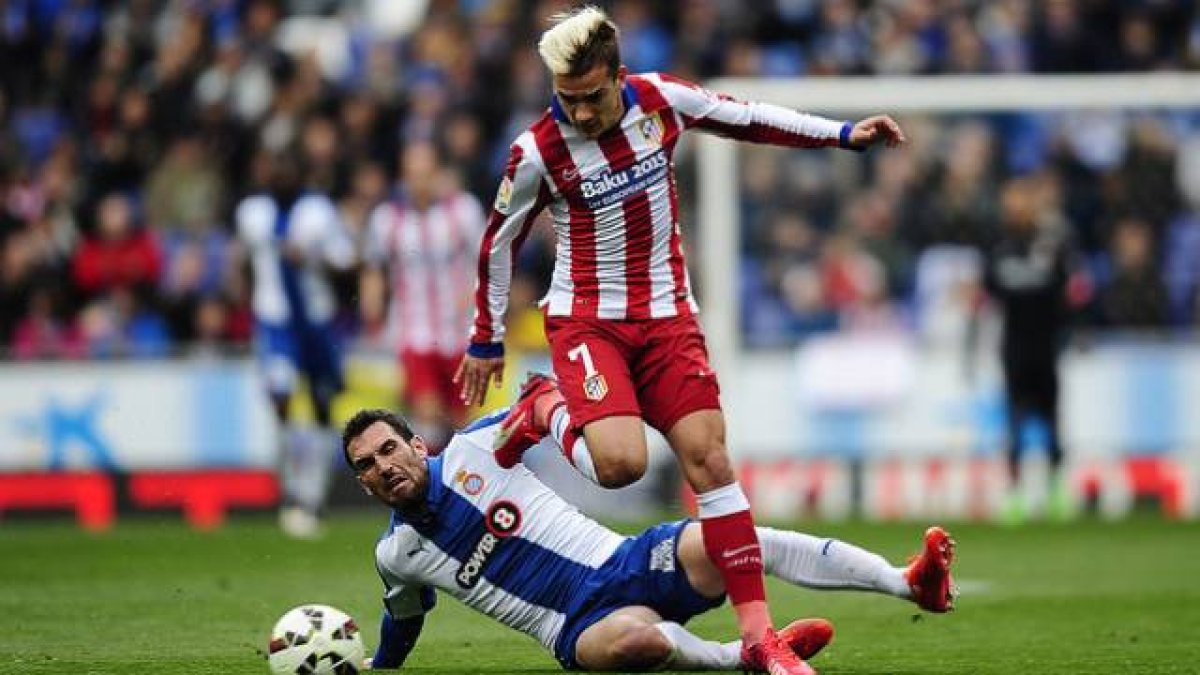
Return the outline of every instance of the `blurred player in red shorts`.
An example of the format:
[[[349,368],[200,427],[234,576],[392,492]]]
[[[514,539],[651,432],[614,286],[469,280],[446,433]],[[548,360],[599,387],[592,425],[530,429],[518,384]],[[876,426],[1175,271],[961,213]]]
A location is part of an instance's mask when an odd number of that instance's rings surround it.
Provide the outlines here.
[[[473,288],[471,284],[484,225],[482,209],[475,197],[451,186],[442,165],[438,148],[429,142],[410,143],[402,155],[397,191],[392,200],[378,206],[371,215],[366,256],[371,265],[370,274],[381,274],[385,268],[390,276],[390,325],[395,331],[395,342],[404,376],[403,404],[419,433],[435,449],[441,449],[453,427],[465,423],[467,410],[451,381],[462,356],[462,335],[467,332],[471,315],[470,300]]]
[[[533,379],[512,411],[495,448],[501,465],[514,464],[534,434],[535,418],[544,419],[570,462],[586,477],[606,487],[624,486],[642,477],[648,460],[643,420],[664,433],[697,497],[705,550],[723,576],[753,666],[775,673],[811,673],[811,669],[781,644],[773,631],[762,582],[762,557],[745,495],[736,481],[724,442],[725,428],[715,375],[710,367],[683,256],[672,155],[683,131],[693,128],[736,139],[784,146],[861,148],[881,141],[892,147],[906,140],[897,124],[884,115],[853,123],[825,119],[766,104],[740,102],[662,73],[630,75],[620,61],[618,30],[601,10],[587,7],[555,17],[554,26],[544,33],[537,48],[552,75],[554,94],[547,112],[514,141],[480,251],[475,321],[466,357],[456,377],[466,402],[479,403],[488,384],[503,369],[503,327],[514,255],[539,212],[549,208],[558,238],[555,271],[543,305],[555,372],[564,400],[559,400],[545,379]],[[554,406],[548,416],[533,415],[535,406]]]

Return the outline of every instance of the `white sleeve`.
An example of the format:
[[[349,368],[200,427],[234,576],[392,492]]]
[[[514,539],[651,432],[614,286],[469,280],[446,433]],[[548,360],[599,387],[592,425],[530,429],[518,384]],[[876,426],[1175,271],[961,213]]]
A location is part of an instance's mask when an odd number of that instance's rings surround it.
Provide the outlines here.
[[[853,125],[847,121],[839,121],[800,112],[769,103],[741,101],[729,96],[710,91],[690,82],[664,74],[652,74],[646,76],[662,93],[670,106],[679,113],[686,127],[738,140],[791,147],[849,147],[849,132]]]
[[[339,212],[331,200],[326,198],[322,200],[321,216],[324,222],[322,242],[322,255],[326,263],[339,270],[346,270],[352,267],[356,261],[356,256],[353,243],[343,223]]]
[[[549,200],[550,194],[542,169],[527,155],[524,147],[519,142],[512,145],[508,162],[480,245],[477,286],[475,296],[475,317],[470,338],[471,344],[495,344],[504,342],[504,317],[507,310],[512,274],[517,248],[538,214]]]

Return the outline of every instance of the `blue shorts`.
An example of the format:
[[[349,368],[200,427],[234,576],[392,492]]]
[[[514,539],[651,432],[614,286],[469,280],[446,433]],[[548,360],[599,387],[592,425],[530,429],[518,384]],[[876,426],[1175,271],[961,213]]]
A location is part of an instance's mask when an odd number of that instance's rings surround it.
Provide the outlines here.
[[[329,326],[314,326],[302,328],[256,322],[256,350],[270,393],[277,395],[287,395],[293,392],[298,374],[303,374],[309,381],[310,388],[323,396],[331,397],[343,389],[344,385],[337,341],[334,331]]]
[[[679,535],[690,521],[683,520],[651,527],[639,535],[626,540],[603,565],[594,572],[581,589],[580,601],[568,611],[565,622],[554,648],[554,656],[564,668],[570,670],[581,669],[575,657],[577,642],[584,631],[616,610],[627,606],[645,606],[657,612],[664,620],[684,624],[694,616],[724,604],[725,597],[708,598],[700,594],[689,582],[678,557]]]

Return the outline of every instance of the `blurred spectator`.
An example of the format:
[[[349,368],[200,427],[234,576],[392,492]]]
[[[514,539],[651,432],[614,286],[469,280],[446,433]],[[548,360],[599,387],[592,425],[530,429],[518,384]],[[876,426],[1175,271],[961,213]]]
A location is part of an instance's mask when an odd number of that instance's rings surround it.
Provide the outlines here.
[[[243,278],[226,270],[238,246],[232,239],[233,203],[265,187],[264,153],[299,143],[314,168],[313,184],[332,194],[348,227],[360,235],[404,144],[438,142],[459,185],[488,205],[511,138],[543,111],[551,97],[547,79],[530,43],[546,16],[571,5],[567,0],[438,2],[369,0],[356,12],[328,0],[214,0],[210,2],[21,2],[0,3],[0,249],[21,264],[0,271],[0,335],[6,344],[29,309],[30,288],[55,275],[69,282],[52,301],[54,318],[73,326],[83,303],[110,305],[106,288],[135,285],[145,308],[162,309],[174,340],[199,339],[197,313],[213,298],[225,304],[231,340],[246,340],[249,294]],[[882,299],[901,317],[912,299],[911,261],[942,245],[986,246],[996,237],[997,187],[1010,177],[1033,172],[1054,184],[1074,239],[1090,256],[1098,295],[1092,319],[1109,322],[1107,298],[1127,292],[1130,274],[1112,261],[1118,219],[1135,218],[1147,226],[1151,261],[1139,286],[1165,285],[1170,303],[1161,321],[1180,326],[1195,322],[1200,251],[1193,245],[1200,202],[1200,160],[1187,141],[1200,127],[1195,111],[1093,111],[994,116],[914,117],[903,121],[913,141],[906,150],[851,159],[816,153],[741,153],[744,324],[761,343],[779,346],[847,319],[846,309]],[[610,5],[623,28],[624,53],[634,70],[666,70],[685,77],[985,73],[1136,72],[1200,68],[1200,12],[1183,0],[1125,3],[1108,0],[1000,0],[989,2],[778,0],[757,3],[693,0],[665,4],[617,0]],[[154,238],[137,226],[117,244],[100,233],[101,202],[118,192],[164,245],[167,264],[148,264]],[[769,249],[781,210],[793,211],[811,232],[805,260]],[[531,301],[541,294],[550,250],[534,245],[521,256],[515,284]],[[116,250],[137,251],[135,266],[79,275],[87,262],[114,258]],[[202,248],[202,284],[185,283],[194,253],[175,254],[188,241]],[[686,197],[690,154],[682,151],[680,179]],[[340,288],[342,304],[353,305],[353,289]]]
[[[158,232],[171,232],[182,231],[194,234],[204,234],[215,227],[223,210],[225,189],[220,173],[210,165],[198,137],[184,136],[173,142],[164,159],[151,173],[145,186],[147,220]]]
[[[45,285],[32,289],[28,304],[28,311],[15,327],[12,339],[12,356],[20,360],[45,359],[82,358],[88,355],[87,346],[83,336],[72,320],[64,318],[60,294],[53,286]]]
[[[128,198],[118,193],[112,193],[102,199],[97,208],[96,233],[81,244],[76,252],[72,262],[73,277],[78,287],[85,295],[96,296],[115,289],[131,289],[148,294],[152,292],[158,280],[162,265],[160,248],[154,236],[144,228],[137,227],[134,222],[133,207]]]
[[[1167,290],[1159,274],[1152,229],[1146,221],[1134,218],[1128,218],[1119,222],[1115,227],[1112,240],[1113,276],[1102,296],[1102,312],[1107,325],[1120,328],[1160,328],[1166,325],[1169,310]]]

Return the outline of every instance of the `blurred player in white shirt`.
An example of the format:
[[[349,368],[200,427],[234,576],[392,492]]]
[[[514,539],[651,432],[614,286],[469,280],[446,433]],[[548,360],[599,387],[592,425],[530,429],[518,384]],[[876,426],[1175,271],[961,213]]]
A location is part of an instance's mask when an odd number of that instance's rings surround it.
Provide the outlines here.
[[[450,184],[437,147],[430,142],[415,142],[404,148],[395,197],[375,208],[371,215],[365,257],[370,266],[364,274],[388,274],[390,295],[389,323],[404,376],[403,403],[419,434],[436,449],[444,445],[452,428],[465,422],[466,409],[451,380],[463,354],[462,340],[471,325],[474,282],[479,246],[485,225],[482,208],[474,197]]]
[[[344,388],[338,343],[331,326],[337,303],[329,277],[331,270],[349,270],[355,263],[354,248],[341,223],[335,206],[326,195],[304,189],[302,160],[288,152],[272,156],[268,191],[245,198],[237,207],[235,216],[238,234],[249,255],[253,280],[252,308],[255,318],[255,345],[268,392],[281,427],[280,478],[284,501],[280,524],[290,536],[309,537],[319,534],[319,516],[327,494],[337,435],[331,428],[330,407],[333,397]],[[304,426],[295,421],[290,403],[300,375],[306,377],[318,428]]]

